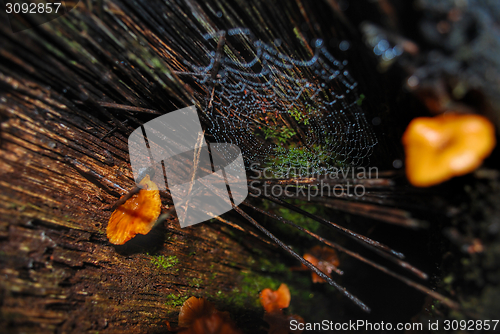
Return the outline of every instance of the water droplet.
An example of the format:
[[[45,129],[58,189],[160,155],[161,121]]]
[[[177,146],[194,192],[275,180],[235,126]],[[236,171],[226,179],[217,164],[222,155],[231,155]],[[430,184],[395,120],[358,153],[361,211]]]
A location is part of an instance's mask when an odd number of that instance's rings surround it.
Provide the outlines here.
[[[342,41],[341,43],[340,41],[339,48],[341,51],[345,51],[349,49],[350,45],[351,44],[347,41]]]
[[[395,56],[400,56],[403,52],[403,48],[398,45],[397,45],[393,48],[393,52]]]
[[[409,77],[407,81],[407,85],[411,88],[412,88],[416,87],[419,83],[419,78],[414,75],[413,75]]]
[[[392,50],[393,49],[388,49],[390,50],[386,50],[383,55],[383,59],[387,61],[393,59],[395,56]]]
[[[402,160],[398,159],[397,159],[393,161],[393,167],[398,169],[402,167],[403,165],[403,164]]]
[[[376,47],[382,52],[385,52],[389,47],[390,46],[388,41],[384,39],[382,40],[378,43]]]
[[[379,56],[383,53],[382,52],[377,46],[375,47],[374,47],[373,51],[375,54],[375,55]]]

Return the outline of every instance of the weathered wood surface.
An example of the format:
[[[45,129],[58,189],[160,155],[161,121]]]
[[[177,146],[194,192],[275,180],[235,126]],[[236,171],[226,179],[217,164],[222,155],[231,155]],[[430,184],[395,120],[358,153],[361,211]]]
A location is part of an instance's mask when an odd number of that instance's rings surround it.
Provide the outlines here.
[[[125,246],[112,246],[107,240],[104,229],[111,214],[110,207],[119,197],[134,186],[128,159],[126,139],[119,131],[102,140],[100,138],[114,127],[98,118],[84,106],[75,104],[36,79],[40,70],[17,58],[16,52],[9,53],[7,46],[2,55],[23,68],[11,69],[4,60],[0,66],[0,82],[5,89],[0,93],[1,135],[0,159],[0,275],[1,312],[0,325],[2,332],[93,332],[125,332],[148,333],[165,330],[165,320],[175,321],[179,307],[172,297],[191,295],[215,295],[219,291],[227,294],[237,283],[239,271],[250,267],[251,255],[247,248],[230,237],[219,223],[208,223],[180,230],[177,220],[171,218],[146,236],[140,236]],[[154,262],[160,256],[174,256],[178,263],[163,267]],[[163,204],[168,206],[169,200],[164,195]]]
[[[165,320],[175,321],[179,305],[169,297],[196,295],[216,296],[228,294],[238,284],[240,271],[250,269],[253,260],[250,249],[257,247],[254,237],[242,242],[229,237],[221,223],[204,224],[181,230],[172,218],[148,234],[121,247],[110,246],[105,235],[106,222],[111,214],[110,206],[122,195],[134,186],[127,155],[126,136],[139,125],[160,114],[193,104],[191,88],[174,74],[168,63],[179,58],[165,41],[176,44],[177,49],[186,48],[190,58],[200,56],[189,53],[193,39],[200,37],[199,32],[187,27],[185,21],[177,17],[170,18],[178,27],[164,23],[167,29],[159,29],[160,11],[149,5],[115,1],[105,3],[100,18],[81,2],[67,15],[36,28],[13,34],[5,19],[0,22],[0,107],[1,129],[0,164],[1,209],[0,230],[1,309],[0,328],[18,332],[86,332],[151,332],[165,330]],[[254,331],[262,326],[250,309],[246,309],[247,331]],[[175,256],[178,264],[163,267],[155,264],[159,256]],[[164,5],[194,10],[185,4],[156,2],[155,6],[169,12]],[[178,29],[176,39],[171,38],[169,29]],[[125,105],[133,108],[118,109],[115,105]],[[163,196],[163,205],[172,204]],[[255,301],[257,294],[247,297]]]
[[[256,246],[253,237],[244,243],[235,240],[230,230],[218,223],[204,224],[181,230],[174,219],[168,220],[146,236],[140,236],[125,246],[111,246],[105,236],[106,223],[111,213],[110,206],[123,194],[134,186],[127,155],[126,135],[139,125],[161,113],[192,104],[192,88],[203,94],[204,88],[186,84],[171,70],[169,63],[175,50],[164,42],[169,40],[179,49],[189,50],[197,32],[186,27],[184,17],[162,17],[162,6],[180,7],[177,2],[155,2],[154,6],[125,1],[105,1],[101,17],[90,12],[82,1],[66,16],[34,29],[14,35],[5,20],[0,20],[0,225],[0,329],[10,332],[135,332],[140,333],[165,332],[165,320],[175,321],[179,305],[179,296],[200,295],[215,296],[229,292],[238,285],[240,271],[250,269],[254,260],[250,249]],[[371,101],[383,101],[374,108],[379,111],[394,97],[385,98],[377,93],[385,86],[376,80],[380,76],[362,75],[372,62],[355,66],[360,82],[372,83]],[[403,126],[394,129],[380,146],[386,157],[392,157],[392,145],[398,145]],[[268,30],[258,10],[246,2],[238,2],[239,6],[252,13],[248,21],[257,29]],[[457,252],[480,234],[472,228],[466,244],[456,237],[455,262],[461,264],[461,258],[481,257]],[[344,202],[337,201],[328,204],[336,209],[359,214],[362,208],[373,217],[370,205],[344,207]],[[394,119],[393,123],[410,117],[412,113],[396,109],[381,113],[383,121]],[[261,327],[259,310],[255,313],[248,309],[246,323],[250,333]],[[498,230],[486,233],[485,250],[497,249]],[[444,283],[436,277],[433,286],[445,286],[452,294],[461,289],[459,283]],[[441,246],[444,237],[441,230],[434,228],[430,240]],[[183,8],[190,12],[203,13],[194,1],[186,1]],[[483,230],[488,230],[497,215],[493,213],[482,220]],[[477,219],[461,208],[454,216],[463,215],[474,227]],[[385,300],[389,296],[370,286],[365,289]],[[339,29],[337,39],[349,39],[350,33]],[[447,276],[461,283],[462,270]],[[471,295],[487,286],[480,273],[478,287]],[[336,315],[343,313],[340,301],[338,308],[326,311]],[[186,38],[174,41],[170,39],[172,31]],[[498,271],[498,261],[490,260],[491,271]],[[176,262],[159,263],[169,256],[175,256]],[[477,212],[488,212],[479,199]],[[491,113],[498,115],[498,104],[492,103]],[[498,188],[487,204],[496,203]],[[495,310],[495,300],[490,303],[485,309]],[[482,266],[473,261],[470,272]],[[191,19],[206,24],[207,17]],[[465,208],[470,201],[468,197],[460,202]],[[340,21],[333,20],[327,24],[338,27]],[[354,284],[366,285],[366,280],[356,280]],[[172,204],[163,195],[163,205]],[[356,275],[353,263],[346,263]],[[498,86],[491,85],[494,97]],[[497,280],[492,280],[491,285],[498,287]],[[119,105],[128,105],[125,109],[115,108]],[[445,262],[444,257],[431,262]],[[440,64],[447,64],[446,57]]]

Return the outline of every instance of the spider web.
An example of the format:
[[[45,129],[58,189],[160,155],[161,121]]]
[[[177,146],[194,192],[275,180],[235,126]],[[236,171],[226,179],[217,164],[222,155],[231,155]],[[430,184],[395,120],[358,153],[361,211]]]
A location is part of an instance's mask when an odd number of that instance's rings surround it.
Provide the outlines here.
[[[241,148],[247,168],[260,169],[267,167],[285,177],[302,176],[327,173],[339,166],[359,166],[367,163],[377,140],[360,107],[360,97],[356,91],[357,84],[345,67],[347,61],[341,62],[333,57],[323,45],[322,40],[316,40],[312,48],[304,44],[300,53],[308,55],[307,60],[296,59],[280,51],[281,40],[275,40],[273,45],[254,38],[248,29],[237,28],[205,35],[207,63],[199,64],[183,60],[190,72],[177,72],[191,77],[202,89],[197,98],[201,102],[203,115],[208,125],[207,131],[216,141],[236,144]]]

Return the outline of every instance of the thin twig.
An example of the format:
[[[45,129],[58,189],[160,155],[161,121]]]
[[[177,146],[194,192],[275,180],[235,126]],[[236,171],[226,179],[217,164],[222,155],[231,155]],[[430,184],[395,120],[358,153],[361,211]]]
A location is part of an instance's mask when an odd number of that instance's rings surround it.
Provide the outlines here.
[[[413,266],[407,262],[394,257],[390,255],[375,248],[373,250],[383,257],[388,259],[397,264],[403,268],[408,270],[414,274],[418,277],[422,279],[427,279],[428,275]],[[325,240],[320,237],[305,229],[281,217],[256,207],[252,205],[246,201],[242,203],[259,212],[264,214],[272,218],[280,221],[288,225],[290,225],[318,239]],[[348,251],[349,253],[356,254]],[[335,248],[339,248],[336,245]],[[347,249],[343,249],[347,251]]]
[[[395,273],[385,267],[378,264],[370,260],[335,243],[325,239],[314,233],[307,230],[302,227],[275,215],[269,214],[264,211],[254,207],[245,201],[244,204],[251,207],[256,210],[279,220],[284,223],[293,227],[305,233],[327,245],[351,256],[397,279],[414,288],[439,300],[449,307],[456,310],[460,310],[460,305],[454,301],[428,288],[405,277]],[[415,273],[420,272],[417,268]],[[427,275],[422,273],[426,279]]]
[[[134,112],[147,113],[149,114],[162,115],[162,113],[156,110],[138,107],[120,104],[107,102],[96,102],[100,107],[118,109]],[[84,102],[77,100],[72,102],[79,104],[84,104]]]
[[[202,144],[205,137],[204,136],[204,131],[198,134],[197,142],[195,148],[194,152],[193,169],[190,182],[189,184],[189,188],[187,193],[184,206],[185,208],[185,216],[187,213],[188,208],[189,204],[189,201],[191,197],[191,193],[194,185],[199,163],[199,158],[201,154],[202,148]]]
[[[142,188],[137,185],[115,202],[111,208],[112,211],[116,210],[117,208],[123,204],[129,199],[139,192]]]
[[[233,209],[234,209],[247,220],[253,224],[257,228],[277,244],[283,249],[319,276],[325,280],[331,285],[338,289],[341,293],[355,303],[359,307],[364,311],[368,313],[371,311],[369,307],[351,293],[347,291],[347,289],[341,286],[320,270],[318,268],[295,252],[289,247],[282,242],[265,228],[259,224],[252,218],[237,206],[233,204]]]
[[[223,223],[229,226],[242,232],[248,233],[249,234],[263,242],[271,246],[276,246],[275,244],[263,238],[257,234],[255,232],[243,229],[242,227],[238,225],[219,216],[215,216],[214,218]]]
[[[348,229],[303,210],[276,197],[272,196],[265,196],[261,194],[259,197],[267,199],[279,204],[299,213],[312,219],[324,225],[337,229],[350,237],[355,240],[366,246],[370,246],[384,251],[401,259],[404,259],[404,255],[401,253],[391,249],[391,248],[374,240],[364,236],[356,233]]]

